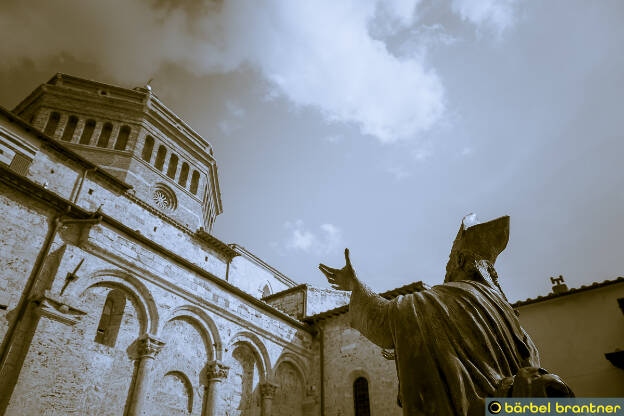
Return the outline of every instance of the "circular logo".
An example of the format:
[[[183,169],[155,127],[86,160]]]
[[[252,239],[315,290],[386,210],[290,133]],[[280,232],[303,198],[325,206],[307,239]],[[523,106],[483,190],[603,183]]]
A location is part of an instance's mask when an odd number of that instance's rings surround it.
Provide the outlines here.
[[[502,408],[501,404],[497,401],[493,401],[489,403],[488,408],[488,409],[491,414],[499,414],[502,409]]]

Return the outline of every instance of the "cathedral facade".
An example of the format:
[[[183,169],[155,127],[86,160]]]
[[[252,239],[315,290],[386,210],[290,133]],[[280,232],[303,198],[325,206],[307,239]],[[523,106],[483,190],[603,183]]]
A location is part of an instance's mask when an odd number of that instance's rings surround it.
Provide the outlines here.
[[[348,294],[296,283],[245,248],[222,242],[210,234],[217,216],[223,211],[215,155],[209,143],[162,103],[149,87],[126,89],[59,73],[34,91],[12,111],[0,108],[0,377],[0,415],[154,415],[285,416],[308,415],[335,416],[400,415],[394,361],[348,326]],[[624,297],[624,282],[619,280],[578,291],[568,291],[516,304],[524,324],[542,352],[543,365],[585,391],[595,394],[601,380],[610,395],[624,394],[624,363],[619,348],[624,346],[619,299]],[[414,283],[382,294],[388,299],[427,288],[421,283]],[[587,327],[597,328],[588,347],[580,334]],[[572,360],[562,359],[561,348],[565,348]],[[545,325],[544,312],[552,317]]]
[[[0,415],[228,415],[311,414],[319,404],[313,377],[314,331],[310,326],[263,301],[262,297],[297,286],[293,281],[240,246],[226,244],[210,235],[215,219],[222,211],[217,168],[211,145],[169,109],[147,88],[127,89],[59,74],[38,88],[11,112],[3,110],[0,115],[0,206],[2,222],[0,288],[0,335],[2,339],[0,377]]]

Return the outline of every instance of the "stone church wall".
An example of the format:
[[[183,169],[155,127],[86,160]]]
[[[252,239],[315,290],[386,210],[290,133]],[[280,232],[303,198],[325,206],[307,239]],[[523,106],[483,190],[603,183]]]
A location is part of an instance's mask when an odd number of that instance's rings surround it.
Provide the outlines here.
[[[0,253],[1,257],[0,278],[0,336],[3,340],[8,328],[9,314],[17,305],[31,274],[32,267],[36,260],[49,228],[48,217],[52,213],[50,209],[42,204],[31,203],[26,205],[29,199],[3,184],[0,184],[0,218],[5,219],[0,228]]]
[[[89,172],[81,186],[80,181],[86,168],[65,158],[53,151],[39,151],[26,176],[31,180],[56,193],[63,198],[70,200],[80,191],[76,204],[90,212],[98,210],[114,218],[129,228],[140,232],[142,235],[218,277],[225,280],[226,276],[228,259],[214,249],[207,243],[195,237],[190,229],[185,230],[165,219],[163,215],[147,204],[131,197],[133,190],[128,191],[128,195],[93,172]],[[261,298],[263,284],[269,284],[273,293],[286,289],[286,285],[264,269],[239,256],[234,258],[229,268],[233,284],[255,297]],[[33,136],[33,132],[28,132],[12,123],[0,118],[1,125],[18,137],[26,135]],[[34,136],[31,140],[37,140]]]
[[[307,298],[306,315],[311,316],[317,314],[348,304],[350,297],[350,293],[348,292],[325,288],[319,288],[311,286],[308,286]]]
[[[326,416],[353,416],[355,413],[353,393],[353,384],[358,377],[364,377],[368,382],[369,399],[371,415],[398,416],[402,414],[402,409],[397,406],[396,401],[398,390],[398,384],[394,360],[386,360],[381,354],[381,349],[366,339],[357,331],[349,327],[348,314],[342,314],[320,322],[324,329],[324,348],[325,412]]]
[[[243,256],[237,256],[231,261],[228,273],[228,281],[236,286],[258,298],[262,298],[264,286],[268,286],[271,293],[279,292],[289,288],[287,285],[273,276],[269,271],[261,268]]]
[[[0,179],[0,212],[4,221],[0,231],[0,280],[6,308],[0,308],[3,359],[0,377],[0,411],[7,415],[69,415],[178,414],[257,415],[271,397],[277,414],[291,414],[311,381],[308,377],[313,339],[306,326],[257,301],[226,282],[227,258],[134,200],[95,174],[83,183],[78,205],[93,213],[101,205],[102,221],[86,220],[78,209],[69,212],[61,223],[48,251],[43,250],[48,230],[61,205],[67,205],[81,174],[79,165],[42,146],[28,176],[36,185],[12,176],[11,180],[42,195],[17,191]],[[32,290],[24,291],[39,252],[44,262]],[[266,279],[261,269],[248,268],[248,281]],[[58,208],[39,202],[37,198],[46,198]],[[6,334],[14,321],[12,336]],[[4,168],[3,175],[15,175]],[[73,187],[64,185],[74,179]]]

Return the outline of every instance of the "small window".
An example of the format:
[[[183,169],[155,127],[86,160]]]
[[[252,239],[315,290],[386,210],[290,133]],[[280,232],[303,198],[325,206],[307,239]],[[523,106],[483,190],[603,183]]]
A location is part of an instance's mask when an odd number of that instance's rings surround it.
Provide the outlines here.
[[[97,145],[99,147],[107,148],[109,142],[113,127],[111,123],[105,123],[101,131],[100,136],[98,140]]]
[[[182,187],[186,187],[188,176],[189,170],[189,166],[185,161],[182,165],[178,182]]]
[[[197,194],[199,182],[199,174],[197,171],[193,171],[192,177],[191,180],[190,190],[193,194]]]
[[[174,179],[177,171],[178,159],[177,155],[173,154],[172,154],[170,158],[169,165],[167,171],[167,176],[173,179]]]
[[[142,153],[142,159],[149,163],[151,161],[152,153],[153,153],[154,141],[153,137],[149,136],[146,136],[145,142]]]
[[[126,298],[123,292],[118,289],[113,289],[108,295],[104,305],[94,341],[103,345],[114,347],[116,342],[126,304]]]
[[[45,134],[52,137],[56,131],[57,128],[60,120],[60,114],[57,112],[52,112],[49,117],[47,124],[44,131]]]
[[[166,149],[165,147],[161,145],[158,150],[155,163],[155,167],[160,170],[162,171],[164,164],[166,153]]]
[[[65,127],[61,140],[69,142],[71,142],[77,126],[78,120],[79,119],[75,116],[70,116],[68,121]]]
[[[128,140],[130,133],[130,127],[123,125],[120,130],[114,147],[115,150],[124,151],[126,148]],[[150,155],[149,155],[151,158],[151,149],[150,151]]]
[[[92,136],[95,129],[96,122],[92,119],[89,119],[85,124],[79,143],[88,145],[90,142]]]
[[[369,398],[368,383],[367,379],[363,377],[359,377],[354,381],[353,388],[354,405],[355,411],[355,416],[370,416],[370,407]]]

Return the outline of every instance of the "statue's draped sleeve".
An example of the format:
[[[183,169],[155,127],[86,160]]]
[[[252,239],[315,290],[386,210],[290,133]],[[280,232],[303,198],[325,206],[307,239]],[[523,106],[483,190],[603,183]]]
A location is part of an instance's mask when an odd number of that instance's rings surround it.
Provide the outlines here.
[[[395,349],[403,410],[405,415],[468,416],[483,415],[485,398],[494,394],[497,385],[503,378],[515,375],[519,369],[526,366],[539,367],[539,359],[535,346],[520,325],[517,316],[500,291],[488,284],[468,281],[443,284],[424,291],[397,297],[390,302],[373,293],[363,285],[356,285],[352,293],[350,308],[351,325],[379,347]]]
[[[376,294],[363,284],[357,282],[354,287],[351,296],[349,310],[351,322],[351,326],[371,341],[382,348],[394,348],[394,344],[390,324],[390,302]]]

